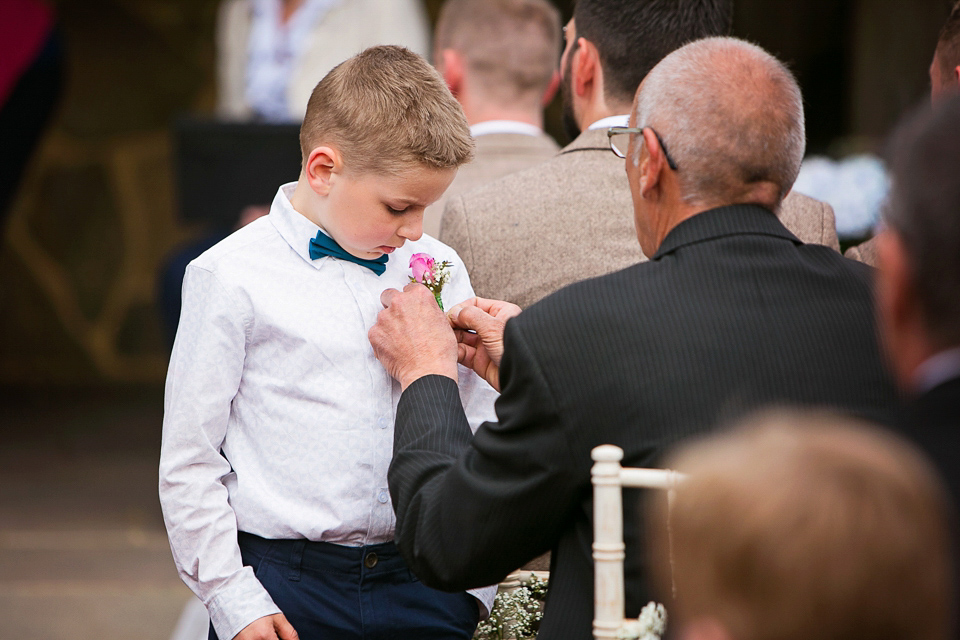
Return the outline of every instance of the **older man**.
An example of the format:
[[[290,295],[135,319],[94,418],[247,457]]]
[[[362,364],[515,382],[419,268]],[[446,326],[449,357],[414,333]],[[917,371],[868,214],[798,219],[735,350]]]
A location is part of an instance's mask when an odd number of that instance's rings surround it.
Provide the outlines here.
[[[426,584],[448,589],[488,584],[545,550],[553,549],[550,598],[540,638],[589,637],[592,615],[590,449],[609,442],[625,449],[625,465],[656,466],[664,447],[767,404],[822,405],[883,420],[896,399],[880,359],[870,296],[869,269],[823,246],[802,244],[773,214],[797,175],[804,148],[802,100],[796,82],[782,64],[761,49],[736,39],[710,38],[686,45],[659,63],[638,91],[630,129],[622,130],[637,237],[651,261],[565,288],[523,312],[505,303],[479,299],[450,312],[457,326],[477,331],[456,336],[424,286],[383,294],[386,307],[369,334],[376,354],[404,389],[398,408],[390,486],[397,517],[397,542],[406,560]],[[473,439],[456,393],[457,356],[503,392],[496,406],[499,422],[483,424]],[[636,615],[647,599],[634,526],[640,516],[627,509],[627,614]]]
[[[552,160],[449,199],[440,238],[459,252],[478,295],[509,300],[524,308],[565,285],[627,267],[645,259],[633,240],[632,224],[621,212],[630,207],[630,191],[619,160],[610,155],[606,133],[612,126],[625,126],[636,89],[648,71],[666,55],[693,39],[727,34],[730,24],[732,0],[577,0],[573,18],[565,28],[566,47],[561,60],[564,119],[573,141]],[[785,225],[805,242],[825,244],[839,250],[833,212],[830,206],[799,194],[791,194],[778,210]]]
[[[560,149],[555,141],[543,131],[543,107],[553,98],[559,83],[557,64],[561,35],[559,11],[546,0],[446,0],[438,18],[434,48],[434,62],[463,109],[476,144],[475,159],[459,169],[456,177],[441,199],[426,209],[424,216],[424,233],[439,237],[445,203],[450,198],[502,177],[547,161]]]

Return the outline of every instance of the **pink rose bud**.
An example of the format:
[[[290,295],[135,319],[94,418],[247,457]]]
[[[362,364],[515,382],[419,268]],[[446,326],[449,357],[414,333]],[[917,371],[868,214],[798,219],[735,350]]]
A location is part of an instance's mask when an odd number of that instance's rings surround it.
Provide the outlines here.
[[[412,271],[413,277],[416,282],[423,284],[433,281],[433,270],[435,262],[433,258],[428,254],[424,253],[417,253],[412,255],[409,265]]]

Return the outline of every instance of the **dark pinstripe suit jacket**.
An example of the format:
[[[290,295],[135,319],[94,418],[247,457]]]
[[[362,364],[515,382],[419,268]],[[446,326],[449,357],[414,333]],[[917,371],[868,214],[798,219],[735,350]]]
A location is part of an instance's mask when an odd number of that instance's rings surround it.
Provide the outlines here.
[[[400,398],[389,481],[397,516],[396,540],[411,568],[428,585],[452,590],[498,582],[509,571],[547,550],[553,550],[550,593],[540,638],[590,638],[593,602],[590,450],[607,442],[624,448],[627,466],[654,466],[669,445],[768,404],[824,405],[889,422],[897,398],[878,353],[870,292],[871,269],[822,246],[801,244],[770,212],[755,206],[729,206],[697,215],[675,227],[651,261],[562,289],[507,323],[497,423],[485,423],[472,439],[452,380],[432,375],[412,383]],[[633,501],[625,501],[628,615],[636,616],[647,599],[637,547],[638,514]]]

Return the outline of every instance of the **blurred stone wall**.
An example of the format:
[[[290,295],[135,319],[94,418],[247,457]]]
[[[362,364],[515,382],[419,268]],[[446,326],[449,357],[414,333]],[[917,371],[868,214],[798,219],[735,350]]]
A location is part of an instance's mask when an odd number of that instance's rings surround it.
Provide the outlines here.
[[[58,113],[32,161],[11,212],[0,254],[0,383],[42,383],[101,384],[107,382],[155,382],[163,379],[167,359],[153,303],[157,268],[164,253],[192,232],[178,224],[174,216],[168,124],[180,112],[210,109],[213,101],[213,28],[217,0],[65,0],[55,3],[67,50],[67,78]]]

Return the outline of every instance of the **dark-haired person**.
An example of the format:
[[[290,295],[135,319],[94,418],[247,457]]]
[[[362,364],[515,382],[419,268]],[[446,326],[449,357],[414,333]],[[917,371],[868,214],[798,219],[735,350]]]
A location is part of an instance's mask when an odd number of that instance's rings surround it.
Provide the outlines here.
[[[940,32],[929,70],[931,86],[931,100],[936,101],[960,89],[960,0],[954,6],[946,22]],[[843,255],[876,267],[879,260],[877,238],[873,238],[847,250]]]
[[[875,238],[879,258],[878,309],[884,344],[899,383],[913,398],[901,425],[901,432],[919,444],[929,454],[946,480],[955,506],[960,504],[960,181],[956,180],[960,172],[960,94],[948,97],[915,114],[901,126],[890,147],[889,162],[894,177],[890,203],[885,215],[887,229]]]
[[[623,447],[626,466],[655,466],[669,446],[768,405],[823,406],[889,423],[898,398],[880,357],[871,291],[871,270],[826,247],[802,242],[772,213],[796,180],[805,146],[802,98],[794,77],[778,60],[752,44],[730,38],[699,39],[670,54],[643,80],[628,129],[615,132],[632,194],[636,238],[650,260],[611,274],[570,285],[525,310],[503,302],[475,299],[442,312],[426,288],[417,284],[381,295],[385,308],[368,334],[378,359],[401,386],[388,481],[397,517],[396,541],[406,561],[425,584],[446,589],[489,583],[551,548],[551,587],[539,638],[589,638],[593,608],[591,448],[608,442]],[[457,396],[458,360],[502,391],[495,405],[498,421],[483,423],[472,437]],[[640,517],[631,500],[625,501],[626,613],[634,617],[648,600],[637,535]],[[477,333],[454,333],[449,322]]]
[[[561,60],[564,119],[573,141],[552,160],[450,199],[445,210],[441,240],[459,251],[479,296],[511,301],[524,308],[568,284],[628,267],[645,259],[634,240],[629,189],[620,160],[610,154],[606,132],[612,126],[625,126],[635,91],[649,70],[668,54],[693,39],[726,34],[731,24],[732,0],[579,0],[565,31],[566,47]],[[799,194],[790,194],[780,209],[780,220],[803,241],[839,248],[833,212],[830,206]]]

